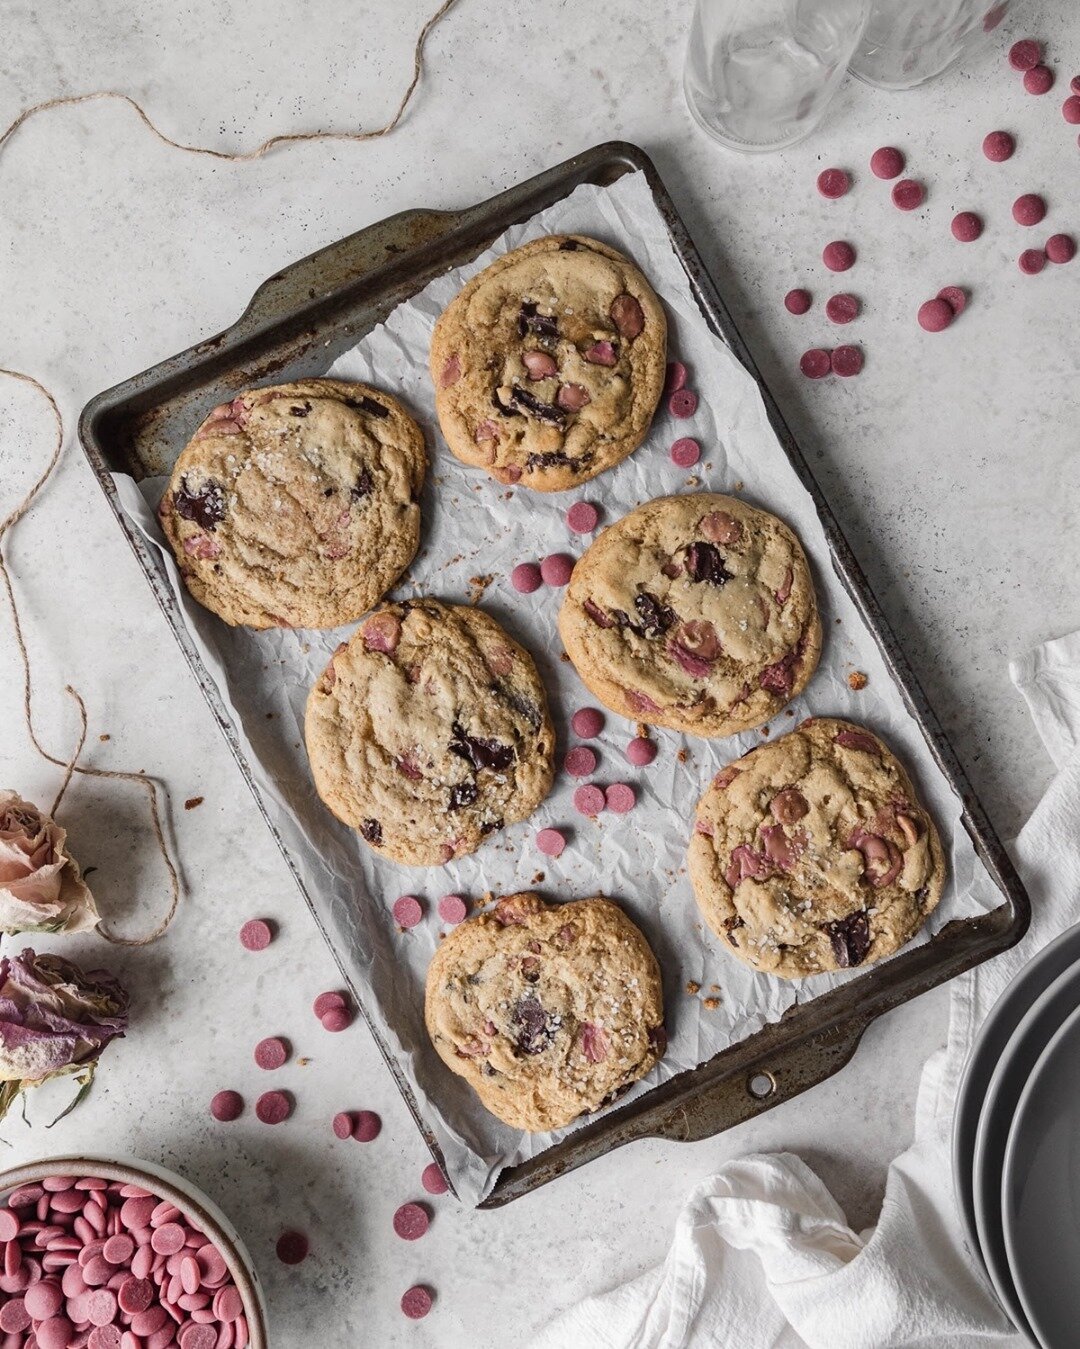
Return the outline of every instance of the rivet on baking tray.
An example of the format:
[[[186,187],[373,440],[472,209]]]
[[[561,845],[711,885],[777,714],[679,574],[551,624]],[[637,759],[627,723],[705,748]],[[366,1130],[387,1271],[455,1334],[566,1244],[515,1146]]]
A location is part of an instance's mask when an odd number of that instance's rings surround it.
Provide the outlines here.
[[[750,1095],[759,1100],[763,1100],[774,1093],[777,1085],[773,1076],[766,1072],[758,1072],[751,1075],[747,1082],[747,1089]]]

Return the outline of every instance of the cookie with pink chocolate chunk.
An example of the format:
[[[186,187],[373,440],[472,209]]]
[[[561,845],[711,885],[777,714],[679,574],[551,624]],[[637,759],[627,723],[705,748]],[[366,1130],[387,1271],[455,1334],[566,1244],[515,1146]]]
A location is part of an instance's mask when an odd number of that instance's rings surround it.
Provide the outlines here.
[[[437,320],[431,341],[430,366],[440,427],[452,452],[464,463],[483,468],[501,483],[517,483],[541,491],[562,491],[576,486],[626,458],[645,438],[666,382],[666,320],[663,308],[645,277],[628,258],[606,245],[585,237],[552,235],[536,239],[504,255],[473,277]]]
[[[813,582],[803,549],[793,531],[776,517],[732,497],[703,493],[661,498],[648,502],[602,532],[577,563],[559,615],[559,629],[567,653],[590,691],[611,709],[632,720],[709,737],[725,736],[764,724],[806,686],[818,662],[822,638]]]
[[[347,643],[340,644],[308,697],[305,727],[307,750],[316,789],[331,811],[385,858],[412,865],[440,865],[476,850],[490,834],[528,817],[549,791],[553,776],[554,735],[543,688],[533,660],[491,617],[476,607],[452,606],[426,598],[383,607],[368,615]]]
[[[724,948],[756,969],[788,979],[872,964],[894,953],[918,932],[942,896],[947,867],[938,832],[900,762],[879,737],[862,727],[837,719],[811,718],[790,733],[754,749],[719,772],[699,802],[687,865],[699,908]]]
[[[408,568],[419,544],[420,498],[428,461],[420,427],[394,397],[364,385],[325,379],[248,390],[210,412],[176,462],[157,512],[184,581],[194,598],[230,624],[254,627],[330,628],[354,620],[371,608]]]
[[[618,906],[602,896],[563,904],[546,904],[536,893],[527,892],[502,897],[491,911],[463,922],[445,937],[430,964],[426,985],[425,1019],[434,1047],[448,1068],[466,1079],[487,1109],[511,1127],[537,1133],[562,1128],[583,1114],[600,1109],[653,1069],[664,1052],[662,984],[659,966],[643,934]]]

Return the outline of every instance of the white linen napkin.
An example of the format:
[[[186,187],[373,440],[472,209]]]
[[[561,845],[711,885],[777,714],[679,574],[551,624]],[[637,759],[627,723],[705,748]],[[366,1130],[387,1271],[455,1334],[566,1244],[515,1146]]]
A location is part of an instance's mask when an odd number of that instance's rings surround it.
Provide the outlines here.
[[[590,1298],[563,1314],[532,1341],[529,1349],[850,1349],[1020,1349],[1026,1343],[1003,1316],[975,1255],[967,1250],[953,1192],[949,1137],[957,1087],[976,1032],[996,998],[1035,951],[1080,918],[1080,632],[1045,644],[1009,669],[1060,772],[1013,846],[1015,860],[1032,899],[1033,925],[1019,946],[953,982],[948,1046],[928,1060],[920,1085],[913,1146],[890,1166],[882,1212],[877,1226],[857,1235],[820,1179],[794,1154],[752,1155],[726,1164],[692,1191],[677,1221],[673,1244],[664,1264],[618,1289]]]

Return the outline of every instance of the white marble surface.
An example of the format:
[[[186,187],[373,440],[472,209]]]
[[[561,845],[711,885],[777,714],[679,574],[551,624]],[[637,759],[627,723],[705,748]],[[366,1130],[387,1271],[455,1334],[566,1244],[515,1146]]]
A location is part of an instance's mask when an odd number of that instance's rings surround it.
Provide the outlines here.
[[[383,142],[297,146],[246,166],[184,156],[155,143],[124,107],[100,104],[39,117],[0,153],[2,363],[35,373],[59,392],[70,430],[88,396],[234,320],[258,282],[284,263],[402,207],[465,205],[600,140],[625,136],[652,152],[803,445],[1002,833],[1015,832],[1051,771],[1005,668],[1008,656],[1080,624],[1075,572],[1080,482],[1074,372],[1080,265],[1026,280],[1013,259],[1031,241],[1007,212],[1018,191],[1045,190],[1053,212],[1040,236],[1080,223],[1080,151],[1058,111],[1063,84],[1041,101],[1025,95],[999,54],[1022,27],[1048,38],[1060,73],[1080,70],[1080,30],[1070,0],[1021,5],[993,53],[919,92],[886,95],[849,82],[820,132],[784,156],[746,159],[720,151],[691,127],[678,87],[688,3],[550,3],[524,11],[462,0],[429,43],[429,77],[403,126]],[[821,1088],[721,1138],[693,1145],[637,1144],[498,1213],[466,1213],[444,1198],[428,1236],[407,1246],[389,1232],[395,1205],[418,1194],[425,1152],[364,1029],[330,1039],[309,1014],[312,995],[335,982],[333,968],[73,439],[52,489],[8,544],[35,662],[41,735],[61,751],[75,730],[62,687],[72,681],[86,696],[92,723],[90,762],[149,770],[169,783],[187,896],[170,937],[147,951],[115,952],[86,937],[64,949],[116,967],[134,993],[132,1035],[110,1052],[91,1100],[49,1134],[40,1127],[65,1100],[62,1086],[30,1100],[31,1132],[15,1118],[2,1126],[11,1161],[64,1148],[119,1149],[173,1164],[212,1191],[247,1237],[269,1287],[277,1346],[518,1346],[558,1308],[660,1259],[683,1193],[722,1159],[754,1148],[795,1147],[823,1172],[857,1225],[875,1218],[887,1161],[908,1138],[919,1064],[943,1038],[946,997],[940,991],[880,1021],[848,1068]],[[37,98],[109,85],[136,93],[175,136],[235,148],[297,126],[373,124],[395,105],[424,3],[303,6],[218,4],[51,6],[8,0],[0,123]],[[74,844],[117,922],[141,925],[165,896],[138,797],[128,789],[82,780],[64,805]],[[847,285],[866,300],[857,331],[869,358],[859,380],[806,384],[794,368],[803,347],[830,339],[819,313],[791,320],[779,300],[793,283],[828,293],[817,258],[822,242],[847,235],[862,249]],[[311,1063],[282,1070],[299,1103],[287,1126],[212,1125],[206,1102],[223,1085],[253,1096],[269,1084],[250,1059],[256,1039],[283,1033]],[[0,510],[15,499],[48,448],[48,419],[31,392],[0,388]],[[0,780],[47,802],[56,776],[36,760],[19,725],[18,670],[5,617],[0,649],[4,720]],[[925,209],[904,217],[864,168],[871,149],[899,143],[931,190]],[[975,299],[952,331],[928,337],[914,325],[917,302],[948,282],[971,285]],[[386,1125],[376,1144],[338,1143],[328,1125],[336,1108],[377,1108]],[[854,167],[859,190],[831,205],[813,192],[815,172],[831,162]],[[276,918],[282,934],[265,954],[243,954],[235,930],[254,913]],[[276,1264],[272,1241],[289,1224],[310,1232],[314,1255],[296,1270]],[[980,137],[998,125],[1019,131],[1021,152],[1003,167],[981,160]],[[404,1323],[397,1298],[414,1281],[430,1282],[440,1297],[425,1323]],[[966,249],[950,240],[947,221],[962,206],[986,211],[987,236]]]

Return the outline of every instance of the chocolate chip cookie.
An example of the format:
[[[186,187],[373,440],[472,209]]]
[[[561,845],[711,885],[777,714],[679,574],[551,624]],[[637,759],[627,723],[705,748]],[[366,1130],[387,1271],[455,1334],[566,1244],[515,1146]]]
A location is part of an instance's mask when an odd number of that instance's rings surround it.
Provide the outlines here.
[[[390,859],[412,865],[438,865],[475,851],[489,834],[528,817],[551,789],[554,737],[542,685],[532,658],[483,611],[425,599],[382,607],[366,618],[349,642],[340,645],[309,695],[304,734],[317,793],[340,820],[358,830],[372,849]]]
[[[812,578],[799,540],[781,520],[732,497],[704,493],[653,500],[603,531],[576,564],[559,616],[559,629],[567,652],[586,686],[611,709],[630,719],[709,737],[728,735],[764,724],[806,686],[817,665],[821,647],[821,630]]]
[[[518,483],[542,491],[561,491],[582,483],[627,457],[645,438],[664,385],[667,321],[659,301],[639,269],[619,252],[594,240],[576,236],[550,236],[532,241],[498,259],[470,281],[439,318],[432,337],[430,363],[439,422],[450,449],[462,462],[484,468],[501,483]]]
[[[179,457],[157,512],[189,591],[199,602],[230,624],[254,627],[330,628],[358,618],[382,597],[412,561],[418,545],[420,518],[419,498],[427,465],[423,432],[395,398],[365,385],[322,379],[248,390],[211,411]]]
[[[503,897],[491,912],[466,921],[448,934],[433,958],[427,974],[425,1020],[435,1048],[450,1070],[466,1078],[488,1110],[512,1127],[538,1133],[562,1128],[584,1113],[598,1109],[650,1071],[662,1057],[666,1043],[660,970],[645,937],[615,904],[601,897],[552,906],[532,892]]]
[[[866,729],[841,720],[812,718],[784,737],[758,747],[721,771],[701,799],[688,856],[689,873],[700,910],[724,947],[758,970],[793,978],[873,963],[895,952],[918,931],[941,898],[947,867],[938,833],[900,763],[881,740]]]

